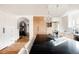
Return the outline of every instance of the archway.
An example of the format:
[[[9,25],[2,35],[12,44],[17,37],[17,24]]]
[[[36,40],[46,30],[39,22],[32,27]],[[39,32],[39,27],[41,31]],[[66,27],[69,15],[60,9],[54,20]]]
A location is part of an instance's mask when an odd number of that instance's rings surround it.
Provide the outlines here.
[[[25,36],[29,36],[29,20],[25,17],[21,17],[20,19],[19,17],[18,23],[19,35],[19,37]]]
[[[21,21],[19,25],[20,29],[19,30],[19,36],[26,36],[27,34],[26,30],[27,32],[27,27],[25,22],[23,21]]]

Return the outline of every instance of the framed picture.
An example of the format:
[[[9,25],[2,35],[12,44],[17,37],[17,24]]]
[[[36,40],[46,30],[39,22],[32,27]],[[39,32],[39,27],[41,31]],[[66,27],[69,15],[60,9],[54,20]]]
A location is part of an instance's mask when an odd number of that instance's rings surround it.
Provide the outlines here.
[[[52,27],[52,22],[48,22],[50,23],[47,23],[47,27]]]

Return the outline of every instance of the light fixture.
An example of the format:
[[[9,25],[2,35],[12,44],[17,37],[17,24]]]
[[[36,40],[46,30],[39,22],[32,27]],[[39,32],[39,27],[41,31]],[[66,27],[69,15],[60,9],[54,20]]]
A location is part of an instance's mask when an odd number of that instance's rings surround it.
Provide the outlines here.
[[[48,11],[47,22],[50,22],[48,23],[52,22],[52,18],[51,9],[53,8],[52,5],[48,5],[47,7]],[[58,10],[61,6],[62,5],[57,4],[55,5],[54,5],[56,9],[57,12]]]

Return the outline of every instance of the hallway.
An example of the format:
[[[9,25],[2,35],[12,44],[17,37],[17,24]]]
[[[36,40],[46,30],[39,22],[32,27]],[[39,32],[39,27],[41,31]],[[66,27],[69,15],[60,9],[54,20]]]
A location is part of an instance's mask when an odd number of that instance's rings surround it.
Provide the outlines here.
[[[15,43],[8,47],[3,48],[5,49],[0,50],[0,54],[16,54],[23,48],[21,47],[25,47],[24,46],[28,41],[28,37],[23,37],[19,39],[15,42]]]

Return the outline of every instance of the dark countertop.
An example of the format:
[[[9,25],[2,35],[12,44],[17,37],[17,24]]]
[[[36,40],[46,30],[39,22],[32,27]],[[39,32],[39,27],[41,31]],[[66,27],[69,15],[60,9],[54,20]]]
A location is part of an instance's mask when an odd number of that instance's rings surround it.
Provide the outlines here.
[[[69,40],[57,46],[54,46],[52,41],[52,43],[50,42],[52,40],[46,41],[42,43],[37,44],[39,43],[34,43],[33,47],[32,48],[30,53],[33,54],[79,54],[79,41],[73,40]]]

